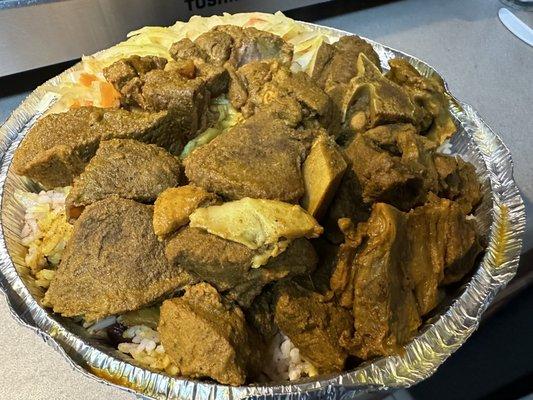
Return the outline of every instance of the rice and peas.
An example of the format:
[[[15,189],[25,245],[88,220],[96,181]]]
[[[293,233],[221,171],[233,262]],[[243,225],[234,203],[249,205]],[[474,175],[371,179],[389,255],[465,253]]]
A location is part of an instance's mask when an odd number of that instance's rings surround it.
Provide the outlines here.
[[[173,43],[184,38],[194,39],[217,25],[228,24],[248,27],[252,26],[279,35],[294,46],[293,70],[310,71],[318,48],[323,41],[332,42],[329,38],[278,13],[273,15],[259,13],[215,16],[207,18],[195,16],[187,23],[180,21],[169,27],[145,27],[128,35],[128,40],[92,56],[83,57],[81,70],[70,72],[68,77],[59,84],[46,87],[56,101],[47,113],[63,112],[73,107],[92,105],[102,107],[118,107],[119,96],[111,85],[105,81],[102,72],[103,68],[122,58],[134,55],[153,55],[171,59],[168,50]],[[25,209],[24,223],[21,233],[21,243],[29,249],[24,260],[35,279],[35,283],[44,289],[48,288],[61,259],[62,253],[72,233],[72,225],[67,222],[65,211],[65,200],[71,187],[65,187],[37,193],[18,191],[15,196]],[[130,356],[141,366],[175,376],[179,371],[166,354],[157,331],[158,306],[118,316],[111,316],[86,327],[91,335],[113,337],[119,351]],[[268,346],[269,359],[265,364],[264,373],[268,379],[293,381],[308,376],[317,376],[316,368],[301,356],[298,349],[282,332],[278,332]],[[242,115],[233,108],[224,95],[211,101],[212,110],[218,112],[219,118],[215,124],[186,145],[180,156],[184,157],[197,147],[207,143],[221,133],[242,121]]]

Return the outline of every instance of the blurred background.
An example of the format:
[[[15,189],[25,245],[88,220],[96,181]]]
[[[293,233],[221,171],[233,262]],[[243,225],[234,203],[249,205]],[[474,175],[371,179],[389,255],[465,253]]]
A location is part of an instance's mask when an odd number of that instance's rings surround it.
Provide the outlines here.
[[[533,292],[530,285],[533,279],[533,167],[530,161],[533,144],[532,120],[533,110],[533,47],[522,41],[503,25],[498,16],[501,8],[508,9],[531,28],[533,24],[532,1],[467,0],[337,1],[325,2],[310,0],[68,0],[0,0],[0,124],[33,89],[78,61],[81,54],[90,54],[124,39],[127,32],[148,25],[168,25],[196,14],[209,15],[225,12],[261,11],[270,12],[282,10],[292,18],[342,29],[380,42],[411,54],[427,62],[440,72],[456,97],[473,105],[510,148],[515,164],[515,177],[523,195],[529,217],[524,238],[523,254],[518,275],[497,298],[481,325],[466,344],[441,366],[433,376],[412,388],[385,395],[372,395],[378,399],[533,399]],[[0,366],[0,399],[132,399],[130,395],[87,379],[71,369],[62,357],[30,331],[18,325],[11,317],[4,301],[0,301],[0,354],[5,355]]]

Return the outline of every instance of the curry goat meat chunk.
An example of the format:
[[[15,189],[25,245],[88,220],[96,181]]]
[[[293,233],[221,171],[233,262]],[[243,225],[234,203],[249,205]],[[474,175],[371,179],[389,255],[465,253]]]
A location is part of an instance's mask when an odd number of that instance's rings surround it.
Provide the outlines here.
[[[243,66],[231,75],[231,80],[228,95],[229,99],[234,107],[241,110],[244,116],[248,117],[259,111],[268,112],[283,120],[289,125],[294,126],[301,124],[308,126],[318,126],[329,127],[332,122],[333,105],[329,96],[304,72],[292,73],[289,68],[276,61],[254,61]]]
[[[145,203],[153,202],[161,192],[168,188],[179,184],[181,176],[181,165],[178,159],[163,149],[153,145],[125,139],[115,139],[102,142],[94,157],[90,161],[81,175],[74,180],[73,186],[66,200],[67,214],[71,217],[76,217],[85,206],[113,195]]]
[[[470,271],[481,248],[473,224],[467,219],[459,206],[454,202],[444,199],[433,198],[430,203],[406,213],[384,203],[376,203],[367,222],[354,227],[349,220],[340,220],[346,236],[345,243],[341,246],[336,267],[331,278],[331,287],[341,305],[351,310],[354,317],[354,336],[350,339],[344,337],[342,343],[351,353],[362,359],[396,353],[413,338],[422,322],[422,318],[434,308],[442,297],[442,286],[458,281]]]
[[[40,183],[46,188],[71,185],[74,178],[82,172],[86,164],[94,155],[101,141],[112,139],[133,139],[158,145],[174,153],[181,151],[184,144],[184,135],[176,126],[175,119],[166,111],[154,113],[116,109],[106,109],[94,107],[79,107],[63,113],[46,115],[32,127],[14,155],[13,164],[14,171],[20,175],[24,175]]]
[[[237,68],[250,62],[274,59],[286,65],[291,65],[293,52],[292,45],[276,35],[250,27],[246,28],[230,25],[220,25],[201,35],[193,42],[188,39],[183,39],[173,44],[170,50],[173,59],[186,59],[191,58],[208,62],[212,64],[221,66],[225,65]]]
[[[345,173],[328,212],[328,224],[333,227],[339,218],[347,217],[359,222],[367,219],[370,206],[376,202],[385,202],[405,211],[424,204],[432,194],[455,201],[460,205],[465,214],[472,212],[482,199],[481,187],[473,165],[457,157],[436,153],[436,146],[434,142],[419,134],[412,124],[390,124],[380,126],[359,134],[355,138],[346,148],[344,153],[350,165]]]
[[[282,121],[267,113],[261,113],[254,116],[227,132],[220,135],[207,144],[193,151],[184,161],[186,175],[191,182],[210,191],[232,200],[248,197],[279,200],[287,202],[296,202],[304,195],[304,183],[301,168],[316,135],[313,130],[295,130],[289,127]]]
[[[275,307],[275,320],[279,327],[291,340],[299,350],[302,356],[310,360],[321,373],[339,372],[343,370],[349,352],[340,345],[340,338],[350,337],[353,327],[353,320],[349,312],[333,302],[325,299],[322,295],[303,288],[294,283],[284,283],[277,290],[279,291]]]
[[[198,228],[185,227],[179,231],[167,242],[165,252],[168,259],[171,264],[182,268],[210,283],[222,293],[244,306],[249,306],[264,286],[269,283],[311,273],[316,267],[317,257],[312,245],[306,238],[300,238],[295,240],[279,255],[271,259],[264,265],[258,268],[252,268],[253,259],[257,252],[239,243],[224,239]]]
[[[207,127],[210,116],[208,105],[211,97],[211,92],[207,89],[211,80],[201,75],[192,61],[188,68],[184,66],[167,64],[166,60],[151,56],[145,57],[132,56],[118,61],[104,69],[104,76],[121,94],[121,103],[127,107],[137,107],[154,112],[166,110],[171,114],[178,129],[185,134],[186,139],[191,139]]]
[[[152,228],[153,207],[117,197],[111,197],[87,206],[75,223],[72,236],[65,250],[60,264],[45,296],[45,303],[52,307],[54,311],[65,316],[83,316],[86,321],[93,321],[112,315],[138,309],[147,306],[193,281],[193,277],[179,267],[170,265],[164,256],[164,245],[157,240]]]
[[[187,287],[183,296],[164,301],[161,307],[161,314],[158,328],[165,351],[177,367],[183,376],[195,378],[211,378],[223,384],[238,385],[244,384],[248,377],[256,373],[261,355],[261,351],[257,348],[258,340],[257,334],[250,329],[240,308],[223,298],[214,287],[206,283],[199,284]]]

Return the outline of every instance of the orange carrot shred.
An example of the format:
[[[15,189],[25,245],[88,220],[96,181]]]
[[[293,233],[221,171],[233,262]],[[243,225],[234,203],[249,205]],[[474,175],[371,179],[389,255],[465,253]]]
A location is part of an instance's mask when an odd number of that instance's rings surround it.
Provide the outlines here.
[[[120,95],[111,84],[103,81],[100,85],[101,102],[101,106],[105,108],[114,107],[118,106],[118,100]]]
[[[95,75],[86,73],[81,73],[79,79],[80,84],[84,85],[82,86],[90,87],[92,83],[93,82],[98,80],[98,79]]]

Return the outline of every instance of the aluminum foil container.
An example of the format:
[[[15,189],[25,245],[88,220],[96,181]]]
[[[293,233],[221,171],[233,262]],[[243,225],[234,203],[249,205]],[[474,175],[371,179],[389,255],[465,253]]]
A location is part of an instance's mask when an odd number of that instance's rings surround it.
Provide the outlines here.
[[[161,399],[291,399],[295,398],[316,399],[345,399],[357,397],[373,391],[384,391],[410,386],[428,377],[456,350],[462,345],[478,326],[483,313],[497,294],[515,275],[521,250],[521,238],[525,224],[525,214],[523,202],[513,178],[513,163],[508,149],[471,106],[456,99],[450,94],[451,108],[458,130],[446,150],[458,154],[475,165],[484,189],[484,198],[475,215],[478,229],[486,240],[487,250],[471,278],[452,298],[441,305],[436,316],[425,324],[416,338],[407,345],[404,354],[380,358],[338,375],[322,376],[293,383],[231,387],[213,383],[184,379],[153,372],[138,366],[132,359],[103,343],[91,338],[85,330],[71,320],[56,315],[39,305],[44,292],[35,284],[24,264],[25,247],[19,243],[24,211],[13,196],[16,189],[33,189],[31,182],[14,174],[10,169],[13,153],[29,128],[43,112],[51,106],[52,100],[40,86],[19,106],[0,129],[1,168],[0,173],[1,216],[2,228],[0,235],[0,283],[14,317],[22,324],[33,330],[61,354],[76,370],[103,383],[116,386],[146,398]],[[425,76],[438,74],[434,69],[419,59],[369,40],[380,57],[383,69],[388,69],[387,60],[396,57],[406,58]],[[314,29],[335,39],[350,33],[312,24],[305,24]],[[52,85],[66,78],[67,71],[46,82]],[[80,69],[79,64],[70,69]]]

